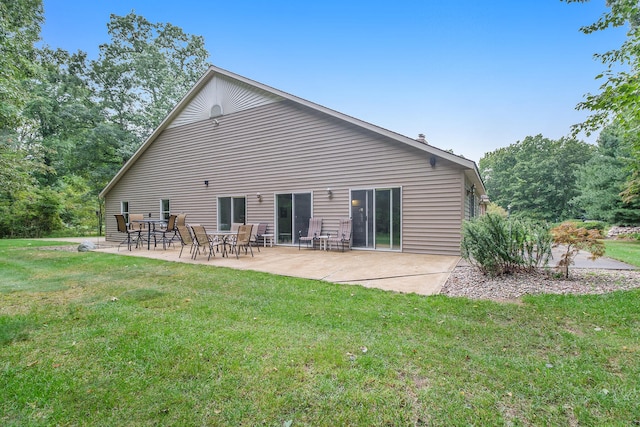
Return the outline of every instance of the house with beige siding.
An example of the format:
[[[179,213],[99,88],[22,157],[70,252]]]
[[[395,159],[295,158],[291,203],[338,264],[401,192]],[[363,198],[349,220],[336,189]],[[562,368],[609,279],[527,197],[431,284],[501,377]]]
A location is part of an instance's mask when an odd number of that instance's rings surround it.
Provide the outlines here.
[[[430,145],[422,138],[414,139],[393,132],[219,68],[211,67],[185,96],[102,191],[105,204],[107,240],[119,240],[114,214],[142,213],[154,217],[168,217],[169,213],[187,213],[187,222],[203,224],[209,229],[228,230],[231,223],[267,223],[277,245],[297,245],[299,232],[306,233],[310,217],[322,218],[322,232],[336,234],[340,218],[351,218],[353,227],[352,249],[396,251],[431,254],[459,255],[462,221],[481,214],[486,196],[476,163]]]

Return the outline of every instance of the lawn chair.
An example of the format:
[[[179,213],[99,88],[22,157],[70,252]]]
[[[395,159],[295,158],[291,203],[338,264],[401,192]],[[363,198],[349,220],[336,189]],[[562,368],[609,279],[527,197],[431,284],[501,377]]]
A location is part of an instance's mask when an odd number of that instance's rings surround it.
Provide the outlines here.
[[[251,246],[251,236],[253,225],[251,224],[246,225],[240,225],[235,239],[231,247],[231,251],[235,253],[237,258],[239,258],[239,253],[241,248],[244,248],[245,254],[246,254],[250,251],[253,258],[253,252]]]
[[[266,233],[267,225],[266,223],[259,223],[257,224],[253,224],[253,226],[251,236],[251,244],[255,245],[258,249],[259,253],[260,251],[260,240],[263,239],[262,235]]]
[[[299,251],[301,246],[301,242],[305,242],[308,246],[310,241],[314,250],[316,241],[319,241],[319,237],[321,234],[322,222],[322,218],[310,218],[309,223],[309,227],[306,236],[302,236],[302,230],[299,231]]]
[[[239,227],[243,225],[243,223],[232,222],[231,225],[229,232],[231,234],[227,236],[225,240],[226,243],[229,247],[229,251],[230,249],[231,251],[235,244]]]
[[[339,227],[337,235],[328,239],[329,247],[334,243],[342,246],[342,252],[344,252],[345,245],[351,249],[352,225],[352,219],[341,219],[339,223]]]
[[[188,214],[180,213],[182,214],[178,214],[176,220],[176,226],[186,226],[186,215]]]
[[[215,258],[215,247],[219,244],[217,238],[214,238],[207,234],[205,227],[201,225],[192,225],[191,228],[193,232],[194,242],[194,251],[191,257],[195,260],[201,248],[208,250],[208,262],[213,254]]]
[[[179,240],[177,226],[177,215],[170,215],[167,224],[166,228],[161,230],[157,230],[153,232],[161,236],[162,241],[163,245],[163,250],[170,246],[173,240]]]
[[[193,238],[189,230],[188,226],[184,225],[176,225],[181,244],[181,248],[179,256],[180,259],[182,253],[185,246],[190,246],[190,253],[192,253],[194,245]]]
[[[127,237],[118,245],[118,252],[121,245],[126,242],[128,246],[128,250],[132,251],[131,250],[132,238],[132,234],[136,243],[136,249],[140,242],[141,238],[140,234],[140,230],[133,230],[128,227],[127,226],[125,218],[123,214],[115,214],[116,219],[117,223],[117,231],[121,233],[126,233]]]

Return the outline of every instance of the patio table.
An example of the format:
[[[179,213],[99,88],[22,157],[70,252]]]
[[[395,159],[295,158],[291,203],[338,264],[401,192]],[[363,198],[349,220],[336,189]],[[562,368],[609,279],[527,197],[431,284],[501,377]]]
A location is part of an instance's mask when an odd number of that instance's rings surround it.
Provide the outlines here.
[[[330,237],[330,235],[326,234],[328,235],[322,235],[318,236],[320,250],[328,250],[328,241]]]
[[[155,228],[156,224],[166,224],[166,220],[160,219],[145,218],[141,220],[137,220],[131,221],[137,223],[142,223],[147,224],[148,238],[147,242],[148,244],[146,249],[150,250],[150,239],[152,226],[155,232]]]
[[[267,246],[267,241],[269,241],[270,247],[273,247],[273,244],[274,234],[263,234],[259,236],[263,238],[263,244],[266,249]]]
[[[217,230],[215,231],[207,231],[207,235],[214,237],[218,237],[218,238],[222,243],[223,249],[222,256],[225,257],[227,253],[226,248],[228,241],[229,237],[237,235],[237,231],[223,230]]]

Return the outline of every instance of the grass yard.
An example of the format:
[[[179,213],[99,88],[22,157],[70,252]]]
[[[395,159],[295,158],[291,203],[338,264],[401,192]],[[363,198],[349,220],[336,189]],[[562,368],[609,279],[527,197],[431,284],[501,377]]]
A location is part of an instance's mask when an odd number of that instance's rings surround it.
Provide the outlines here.
[[[605,256],[622,261],[640,268],[640,241],[636,240],[605,240],[606,252]]]
[[[520,304],[399,294],[379,290],[200,265],[183,264],[109,254],[39,250],[33,242],[0,240],[0,424],[6,426],[43,425],[229,425],[308,426],[501,425],[524,426],[573,425],[640,425],[640,290],[596,296],[529,296]]]

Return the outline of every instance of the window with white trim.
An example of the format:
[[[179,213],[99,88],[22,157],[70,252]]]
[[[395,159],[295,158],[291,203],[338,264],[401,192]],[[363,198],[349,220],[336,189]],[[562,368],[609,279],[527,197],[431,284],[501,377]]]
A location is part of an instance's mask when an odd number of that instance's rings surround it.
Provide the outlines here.
[[[231,223],[239,223],[244,224],[246,219],[246,199],[243,195],[242,197],[218,197],[218,230],[231,230]]]
[[[129,202],[127,201],[121,201],[121,213],[124,217],[127,224],[129,223]]]
[[[168,221],[170,214],[170,200],[168,199],[162,199],[160,202],[160,218],[166,220],[164,221]]]

